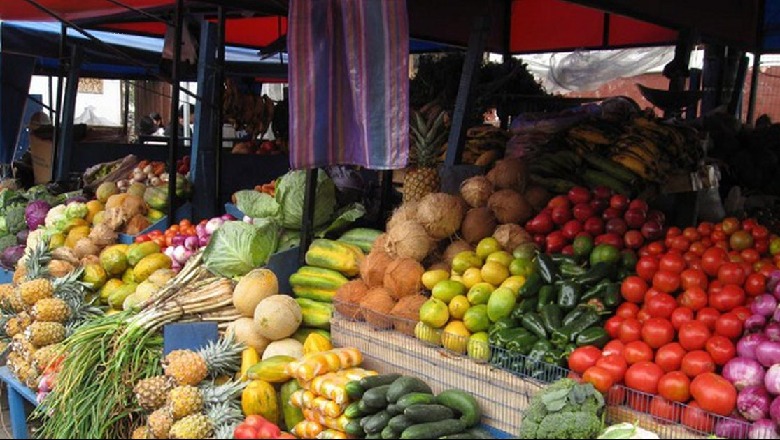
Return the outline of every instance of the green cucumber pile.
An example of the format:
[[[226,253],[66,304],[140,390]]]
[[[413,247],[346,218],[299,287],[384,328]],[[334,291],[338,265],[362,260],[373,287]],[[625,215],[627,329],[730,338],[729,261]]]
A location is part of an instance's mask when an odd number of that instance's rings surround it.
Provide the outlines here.
[[[353,402],[345,410],[344,415],[350,420],[345,429],[346,433],[358,438],[375,439],[416,439],[433,438],[448,439],[471,438],[491,438],[482,431],[475,428],[481,420],[481,410],[475,398],[470,394],[460,390],[451,389],[435,395],[426,383],[415,377],[396,374],[386,374],[366,377],[358,381],[351,381],[346,386],[346,391]]]

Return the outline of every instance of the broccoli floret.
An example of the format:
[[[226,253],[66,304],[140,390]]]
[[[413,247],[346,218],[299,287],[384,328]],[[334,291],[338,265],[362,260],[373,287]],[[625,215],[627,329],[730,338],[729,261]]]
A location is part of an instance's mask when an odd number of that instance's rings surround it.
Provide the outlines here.
[[[559,439],[589,439],[594,438],[598,435],[602,428],[602,424],[601,419],[591,412],[560,412],[550,414],[540,423],[536,432],[536,438]]]
[[[17,245],[17,239],[15,235],[6,235],[1,237],[0,238],[0,252],[1,252],[7,248],[13,246]]]
[[[6,223],[8,230],[10,234],[15,234],[22,230],[26,228],[25,211],[25,205],[15,205],[8,208],[5,213]]]

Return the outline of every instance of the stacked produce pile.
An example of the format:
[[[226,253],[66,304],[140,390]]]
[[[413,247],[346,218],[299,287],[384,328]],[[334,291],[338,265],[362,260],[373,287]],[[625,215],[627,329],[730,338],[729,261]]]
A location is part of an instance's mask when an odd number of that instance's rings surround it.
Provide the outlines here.
[[[561,379],[543,388],[533,396],[523,416],[519,434],[520,439],[547,439],[557,438],[564,439],[587,438],[595,438],[602,431],[602,415],[605,405],[603,396],[590,384],[580,384],[572,379]]]
[[[743,387],[746,381],[756,382],[758,370],[755,363],[741,360],[731,363],[736,356],[755,358],[765,366],[773,365],[777,358],[772,354],[773,342],[755,347],[765,339],[760,336],[743,337],[743,330],[760,331],[776,305],[767,292],[767,278],[774,269],[774,257],[769,252],[770,237],[766,228],[751,220],[728,218],[719,224],[702,223],[696,228],[670,228],[664,240],[648,244],[641,250],[635,276],[629,276],[621,284],[621,295],[626,302],[619,307],[616,315],[606,322],[605,329],[612,340],[602,350],[591,346],[578,348],[569,356],[569,367],[602,392],[609,392],[610,403],[621,404],[624,400],[633,408],[672,422],[678,421],[695,430],[712,433],[716,419],[707,413],[728,417],[737,409],[750,420],[764,419],[767,413],[743,406],[747,400],[761,395],[761,391],[751,390],[743,396],[743,405],[738,405],[738,393],[732,381]],[[655,397],[609,390],[620,383]],[[762,428],[768,422],[761,422],[752,429]]]
[[[42,186],[35,186],[26,191],[20,191],[9,188],[3,188],[0,192],[0,266],[12,271],[23,254],[27,242],[27,238],[30,230],[35,230],[44,219],[49,206],[60,204],[65,200],[64,196],[53,196]]]
[[[201,220],[197,225],[193,225],[189,219],[183,219],[177,224],[173,224],[166,231],[156,230],[136,236],[135,243],[153,242],[157,244],[164,254],[171,258],[171,269],[177,273],[198,250],[208,245],[211,236],[224,222],[235,220],[231,215],[225,215],[207,220]]]

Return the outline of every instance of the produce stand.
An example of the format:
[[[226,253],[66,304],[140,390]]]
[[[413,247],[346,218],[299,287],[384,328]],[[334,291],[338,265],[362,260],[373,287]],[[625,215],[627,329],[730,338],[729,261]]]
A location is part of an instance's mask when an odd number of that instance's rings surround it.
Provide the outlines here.
[[[27,407],[31,404],[36,407],[37,403],[35,393],[22,383],[10,372],[6,366],[0,367],[0,379],[5,383],[8,396],[8,401],[12,434],[14,439],[28,439],[27,418]]]
[[[119,233],[119,242],[123,244],[131,244],[135,242],[135,238],[139,235],[147,234],[152,231],[164,231],[168,224],[168,219],[166,215],[136,235],[130,235],[123,233]],[[177,209],[175,222],[181,221],[183,219],[192,217],[192,205],[189,203],[185,203]]]

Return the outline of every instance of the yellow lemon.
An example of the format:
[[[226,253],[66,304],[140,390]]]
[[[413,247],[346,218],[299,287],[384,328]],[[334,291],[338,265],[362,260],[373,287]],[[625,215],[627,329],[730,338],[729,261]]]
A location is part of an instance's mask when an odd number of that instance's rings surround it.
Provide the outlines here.
[[[430,343],[437,346],[441,345],[441,330],[436,329],[428,325],[421,321],[419,321],[415,327],[415,337],[420,340],[426,342]]]
[[[487,362],[490,358],[490,349],[488,341],[488,333],[484,332],[473,333],[469,339],[467,347],[467,353],[469,357],[479,361]]]
[[[462,354],[466,352],[467,345],[471,334],[462,321],[455,320],[450,322],[449,322],[442,332],[441,338],[443,347],[451,351]]]
[[[463,319],[463,317],[469,308],[470,304],[466,296],[462,295],[458,295],[450,301],[448,306],[450,317],[457,320]]]
[[[491,284],[484,282],[475,285],[470,288],[467,294],[467,298],[472,306],[482,304],[487,304],[489,298],[491,294],[495,288]]]
[[[449,277],[451,281],[456,281],[462,284],[463,282],[463,280],[461,276],[459,275],[454,275]]]
[[[462,251],[454,257],[451,265],[452,271],[459,275],[463,274],[468,268],[473,267],[481,267],[483,262],[481,258],[473,251]]]
[[[493,237],[486,237],[479,241],[476,248],[476,255],[483,259],[484,259],[494,252],[502,251],[502,247],[498,241],[498,240]]]
[[[518,293],[521,287],[525,284],[526,278],[520,275],[511,275],[499,286],[508,288],[517,296]]]
[[[500,251],[489,254],[486,260],[486,262],[490,261],[494,261],[508,268],[512,262],[513,258],[511,254],[505,251]]]
[[[450,274],[446,270],[438,269],[436,270],[431,270],[427,271],[422,275],[421,279],[422,283],[428,290],[432,290],[435,285],[439,282],[448,279]]]
[[[463,284],[469,289],[475,285],[483,282],[480,268],[472,267],[464,272],[461,276]]]
[[[451,279],[449,280],[443,280],[436,284],[432,290],[432,297],[441,301],[448,305],[452,299],[459,295],[466,295],[467,289],[463,283]]]
[[[509,271],[506,266],[500,264],[494,261],[485,263],[481,270],[482,279],[487,282],[494,286],[499,286],[505,280],[509,277]]]
[[[434,328],[439,328],[444,326],[449,319],[449,315],[448,306],[442,301],[435,298],[430,298],[420,308],[419,313],[420,321]]]

